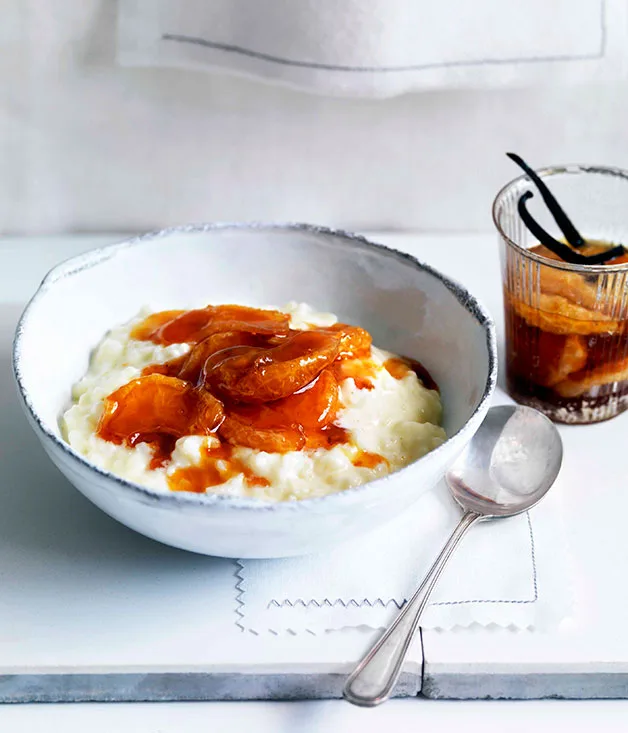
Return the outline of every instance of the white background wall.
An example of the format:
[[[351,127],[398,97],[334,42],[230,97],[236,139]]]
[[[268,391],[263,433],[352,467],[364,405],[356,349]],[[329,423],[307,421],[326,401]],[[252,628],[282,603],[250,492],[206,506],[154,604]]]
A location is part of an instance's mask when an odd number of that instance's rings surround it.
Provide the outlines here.
[[[112,0],[3,0],[0,18],[0,233],[150,229],[173,223],[219,219],[293,219],[357,228],[477,230],[490,228],[490,203],[498,187],[517,172],[502,153],[513,148],[537,166],[557,162],[596,162],[628,167],[628,86],[624,84],[552,88],[418,93],[385,101],[355,101],[318,97],[236,78],[199,72],[118,68],[114,59],[116,3]]]

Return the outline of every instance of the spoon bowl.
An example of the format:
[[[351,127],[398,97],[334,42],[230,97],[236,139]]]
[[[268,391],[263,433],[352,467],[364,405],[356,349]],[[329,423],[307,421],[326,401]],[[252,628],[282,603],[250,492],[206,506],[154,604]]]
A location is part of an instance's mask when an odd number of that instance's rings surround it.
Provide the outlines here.
[[[454,498],[464,510],[477,513],[483,518],[512,516],[526,511],[538,503],[552,486],[560,470],[563,452],[561,438],[555,425],[541,413],[531,408],[518,405],[503,405],[491,408],[478,432],[446,474],[446,481]]]
[[[345,700],[360,706],[370,707],[380,704],[390,697],[400,673],[407,652],[418,626],[421,614],[438,579],[451,555],[469,528],[479,520],[509,517],[526,511],[538,503],[550,489],[559,473],[563,454],[561,438],[555,425],[541,413],[529,407],[510,405],[491,408],[476,434],[446,474],[446,481],[453,496],[464,511],[459,523],[414,595],[409,599],[392,624],[357,666],[348,679],[343,692]]]

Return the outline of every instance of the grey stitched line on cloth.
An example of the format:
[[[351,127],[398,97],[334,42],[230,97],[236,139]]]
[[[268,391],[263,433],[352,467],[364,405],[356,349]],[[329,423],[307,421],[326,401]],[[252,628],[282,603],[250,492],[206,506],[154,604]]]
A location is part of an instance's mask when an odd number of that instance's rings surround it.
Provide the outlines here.
[[[390,599],[385,602],[379,598],[372,601],[366,598],[358,602],[354,598],[347,601],[339,598],[333,601],[326,599],[319,601],[313,598],[307,602],[300,598],[293,600],[285,599],[280,602],[273,599],[267,604],[267,608],[274,607],[295,607],[299,605],[305,607],[313,606],[318,608],[338,606],[349,607],[362,607],[366,606],[371,607],[380,606],[384,607],[391,604],[395,605],[399,610],[406,602],[400,603],[394,599]]]
[[[234,610],[237,617],[235,625],[243,631],[245,631],[245,627],[243,623],[244,619],[244,615],[243,611],[244,603],[243,599],[244,591],[242,585],[244,578],[241,572],[245,569],[240,559],[236,560],[236,571],[234,575],[237,580],[235,587],[236,593],[236,606]]]
[[[485,603],[524,604],[535,603],[538,599],[538,591],[537,572],[535,548],[534,535],[530,515],[526,511],[530,541],[530,551],[533,573],[533,598],[525,600],[485,600],[481,599],[477,600],[453,601],[438,602],[429,605],[437,606],[471,604],[472,603]]]
[[[530,514],[526,511],[530,543],[530,557],[532,565],[533,597],[529,599],[479,599],[437,602],[428,604],[430,606],[445,606],[469,604],[530,604],[538,601],[538,584],[534,534]],[[273,599],[267,604],[267,608],[276,607],[294,607],[298,605],[305,607],[331,607],[339,605],[345,607],[362,607],[366,606],[371,607],[379,605],[384,607],[392,603],[399,609],[406,605],[404,600],[401,604],[394,599],[385,600],[378,598],[372,601],[366,598],[359,602],[354,599],[347,601],[339,598],[333,601],[326,599],[319,601],[313,598],[307,602],[300,598],[292,600],[288,599],[281,601]]]
[[[480,59],[472,61],[455,61],[395,66],[353,66],[292,59],[257,51],[239,46],[181,34],[163,33],[160,40],[200,46],[211,49],[239,55],[285,66],[342,72],[363,73],[380,73],[418,71],[434,68],[452,68],[470,66],[504,65],[514,63],[539,63],[601,59],[605,56],[607,42],[606,13],[606,0],[600,0],[600,46],[597,52],[590,54],[584,54],[526,57],[516,57],[505,59]]]

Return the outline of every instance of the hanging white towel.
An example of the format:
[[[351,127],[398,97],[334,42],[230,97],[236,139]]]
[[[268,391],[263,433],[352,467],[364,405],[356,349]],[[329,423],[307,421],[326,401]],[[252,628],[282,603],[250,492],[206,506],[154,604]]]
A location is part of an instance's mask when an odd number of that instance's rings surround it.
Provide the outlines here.
[[[300,0],[119,0],[118,62],[132,66],[158,66],[227,71],[293,86],[316,93],[343,96],[384,97],[420,89],[501,86],[616,79],[626,75],[628,50],[628,10],[624,0],[507,0]]]

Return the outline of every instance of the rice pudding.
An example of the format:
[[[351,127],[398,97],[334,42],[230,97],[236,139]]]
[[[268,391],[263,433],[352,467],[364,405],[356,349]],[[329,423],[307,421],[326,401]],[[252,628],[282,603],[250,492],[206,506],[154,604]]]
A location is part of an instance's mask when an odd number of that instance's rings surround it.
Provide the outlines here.
[[[217,493],[274,501],[306,499],[342,491],[402,468],[442,444],[446,438],[441,422],[442,408],[438,388],[418,362],[373,347],[369,333],[358,327],[338,323],[334,314],[318,312],[304,303],[291,303],[282,309],[257,309],[240,306],[213,306],[189,311],[141,312],[133,320],[110,330],[94,350],[86,375],[72,388],[72,404],[61,417],[62,434],[72,448],[99,467],[158,492],[181,491]]]

